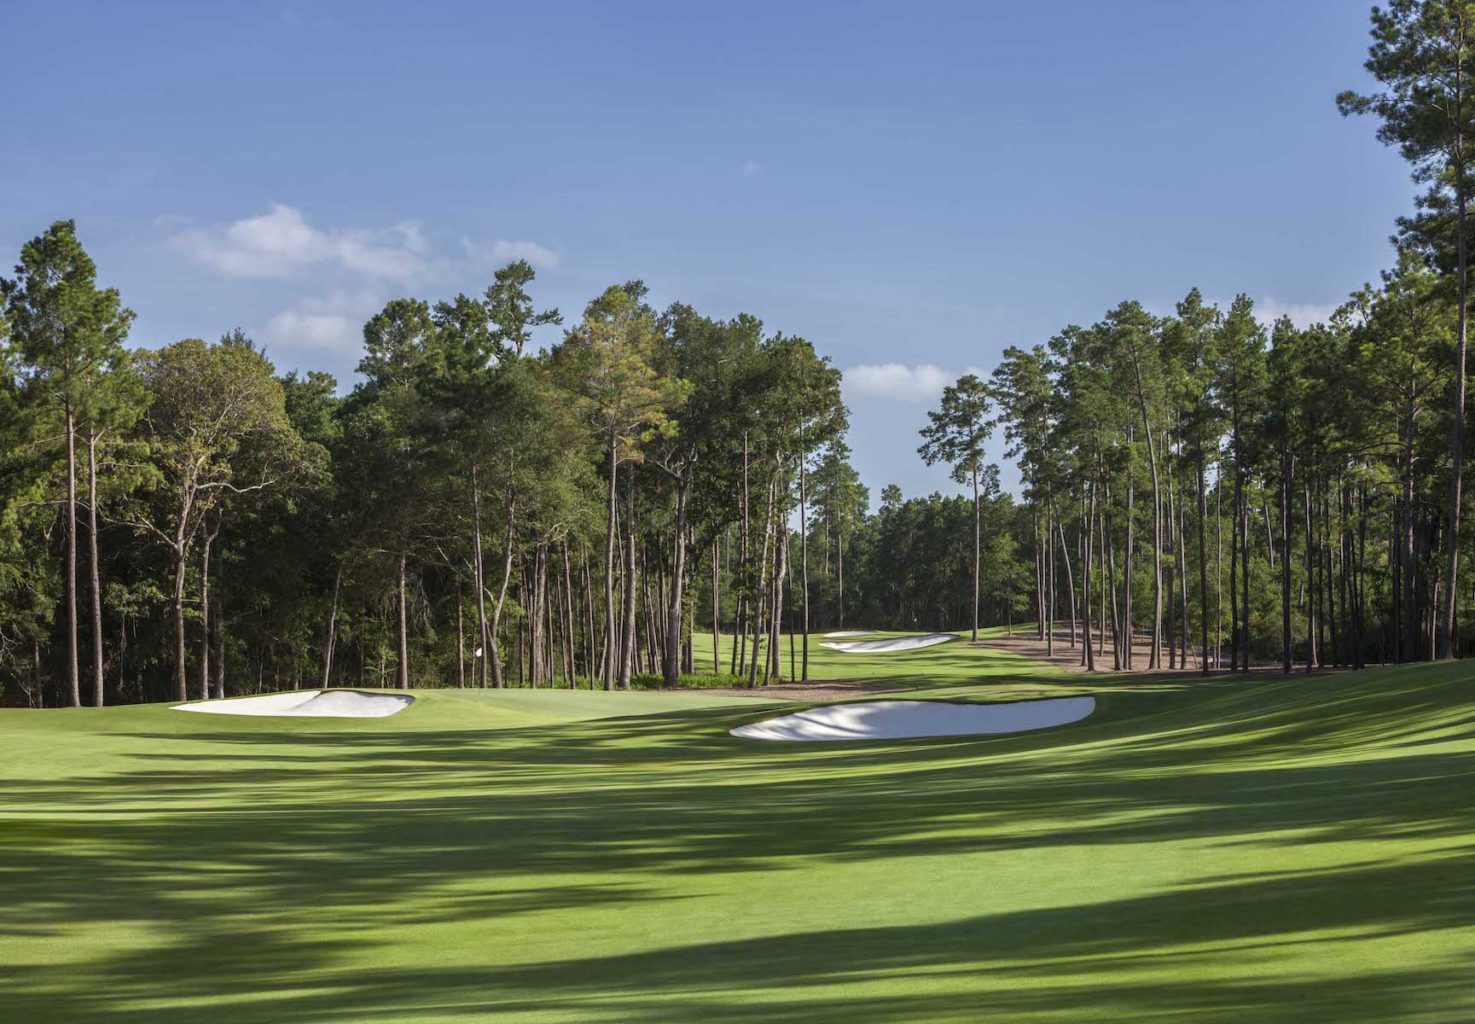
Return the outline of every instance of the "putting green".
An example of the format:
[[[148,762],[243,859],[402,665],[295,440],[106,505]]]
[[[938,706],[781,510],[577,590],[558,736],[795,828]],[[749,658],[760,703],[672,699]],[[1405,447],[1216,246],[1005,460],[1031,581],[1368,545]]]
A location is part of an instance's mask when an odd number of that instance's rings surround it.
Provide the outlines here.
[[[811,640],[815,676],[906,682],[956,700],[998,700],[1091,693],[1098,709],[1089,719],[1043,732],[867,744],[756,744],[729,738],[728,728],[775,713],[768,700],[707,694],[418,691],[416,703],[390,718],[338,720],[181,715],[164,705],[55,712],[0,711],[0,1019],[13,1021],[256,1024],[287,1022],[830,1022],[1454,1022],[1475,1018],[1475,668],[1455,663],[1264,683],[1070,677],[966,642],[872,658],[826,652]]]

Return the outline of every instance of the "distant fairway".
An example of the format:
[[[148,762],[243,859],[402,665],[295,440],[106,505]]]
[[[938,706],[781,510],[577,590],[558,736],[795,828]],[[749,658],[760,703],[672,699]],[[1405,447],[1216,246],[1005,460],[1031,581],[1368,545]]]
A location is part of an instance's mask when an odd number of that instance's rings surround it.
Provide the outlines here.
[[[0,1021],[183,1024],[514,1021],[655,1024],[782,1022],[1453,1022],[1475,1019],[1475,665],[1451,664],[1264,682],[1063,676],[1009,654],[960,644],[875,656],[824,651],[813,637],[813,675],[926,686],[925,695],[988,701],[1092,693],[1098,705],[1090,719],[1037,733],[869,744],[768,744],[729,738],[727,729],[774,713],[762,698],[672,693],[416,691],[417,703],[390,718],[331,720],[177,714],[164,705],[0,714]]]

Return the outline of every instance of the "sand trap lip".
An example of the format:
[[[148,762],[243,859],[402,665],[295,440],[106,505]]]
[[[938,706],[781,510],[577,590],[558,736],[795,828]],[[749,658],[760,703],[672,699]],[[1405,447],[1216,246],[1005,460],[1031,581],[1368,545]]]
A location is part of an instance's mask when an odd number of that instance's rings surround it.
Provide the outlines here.
[[[820,646],[845,653],[880,653],[920,649],[960,639],[960,635],[953,633],[934,633],[923,635],[891,638],[867,641],[831,642],[821,642]]]
[[[875,631],[868,630],[844,630],[842,631],[828,632],[823,634],[824,639],[837,639],[850,638],[869,635]]]
[[[945,736],[1014,733],[1064,725],[1084,719],[1095,711],[1095,697],[1080,696],[998,704],[970,704],[936,701],[882,700],[823,706],[734,728],[729,733],[738,738],[783,741],[836,741],[881,740]]]
[[[375,693],[352,690],[302,690],[248,697],[204,701],[173,706],[173,710],[241,716],[285,717],[377,718],[395,714],[414,702],[414,698],[406,695]]]

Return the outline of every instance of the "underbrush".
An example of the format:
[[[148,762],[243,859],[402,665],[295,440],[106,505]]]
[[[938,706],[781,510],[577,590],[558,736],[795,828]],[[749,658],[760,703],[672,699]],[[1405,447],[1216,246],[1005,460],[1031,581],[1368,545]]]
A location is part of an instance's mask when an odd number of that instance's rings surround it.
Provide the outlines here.
[[[682,675],[678,684],[679,688],[730,688],[747,686],[746,676],[723,673],[697,673]],[[664,681],[662,676],[655,674],[642,674],[632,676],[632,687],[638,689],[664,689]]]

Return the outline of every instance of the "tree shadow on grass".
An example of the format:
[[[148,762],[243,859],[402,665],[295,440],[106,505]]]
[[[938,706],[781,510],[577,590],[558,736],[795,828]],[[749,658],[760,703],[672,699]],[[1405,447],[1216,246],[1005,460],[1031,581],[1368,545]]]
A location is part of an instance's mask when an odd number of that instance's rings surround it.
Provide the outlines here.
[[[1315,977],[1276,971],[1275,962],[1305,943],[1350,944],[1371,938],[1414,937],[1467,925],[1475,858],[1467,851],[1410,865],[1383,865],[1196,886],[1191,890],[1084,905],[968,917],[935,924],[835,929],[665,948],[625,955],[588,954],[508,966],[435,967],[431,948],[424,967],[334,968],[351,941],[302,941],[288,934],[246,929],[229,941],[201,922],[184,922],[169,948],[118,954],[95,972],[95,991],[46,995],[1,972],[19,1019],[184,1024],[201,1020],[202,1009],[223,996],[242,1001],[210,1008],[209,1020],[241,1022],[576,1019],[654,1024],[681,1024],[701,1020],[897,1024],[927,1020],[1083,1021],[1096,1019],[1260,1022],[1465,1020],[1475,1001],[1465,982],[1469,961],[1432,955],[1426,965],[1389,964]],[[166,979],[173,1005],[148,1005]],[[161,972],[161,963],[188,964],[188,970]]]
[[[126,770],[65,780],[7,779],[5,804],[37,813],[0,848],[0,929],[8,942],[135,928],[155,938],[134,948],[122,937],[84,967],[0,965],[0,988],[15,1020],[196,1022],[510,1019],[844,1021],[1170,1019],[1178,1020],[1461,1020],[1468,964],[1429,953],[1417,963],[1324,977],[1269,977],[1278,951],[1301,943],[1426,936],[1464,927],[1475,915],[1469,835],[1475,822],[1472,714],[1461,698],[1468,674],[1433,669],[1405,676],[1391,693],[1336,677],[1291,683],[1102,688],[1100,714],[1066,729],[1014,736],[863,745],[742,744],[724,733],[752,710],[713,709],[530,729],[273,733],[259,729],[136,734]],[[442,965],[430,945],[421,968],[361,965],[375,953],[374,929],[445,929],[530,915],[589,909],[672,902],[672,914],[711,913],[659,880],[876,860],[903,866],[916,857],[1185,841],[1259,845],[1255,869],[1138,897],[1007,913],[968,913],[938,924],[851,927],[613,954],[570,934],[567,955],[528,964]],[[1275,845],[1411,838],[1439,845],[1419,856],[1306,871],[1275,864]]]

